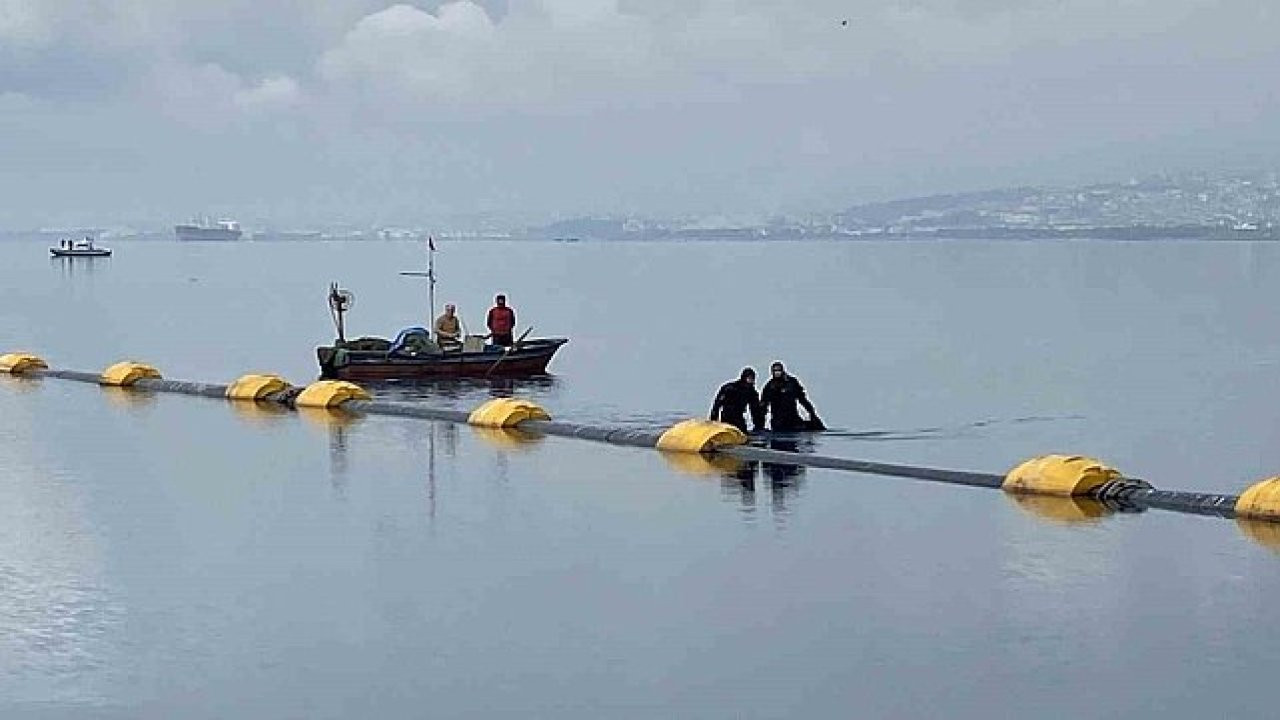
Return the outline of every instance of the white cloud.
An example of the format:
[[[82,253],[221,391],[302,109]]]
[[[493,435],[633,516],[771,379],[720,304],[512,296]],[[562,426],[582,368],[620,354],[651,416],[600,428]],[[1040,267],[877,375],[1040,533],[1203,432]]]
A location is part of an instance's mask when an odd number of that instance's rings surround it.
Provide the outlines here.
[[[168,116],[202,129],[215,129],[238,120],[250,119],[275,112],[286,111],[299,105],[304,98],[298,82],[289,76],[276,75],[263,78],[255,82],[247,80],[216,64],[207,63],[194,66],[175,64],[160,65],[155,70],[151,87],[161,107]]]
[[[454,101],[473,94],[481,80],[482,63],[499,47],[493,43],[494,26],[484,10],[471,2],[462,1],[443,6],[436,15],[408,5],[395,5],[361,19],[336,48],[326,52],[319,62],[319,76],[340,90],[361,95],[369,93]]]
[[[769,16],[755,13],[734,14],[724,4],[707,4],[679,25],[670,25],[652,16],[624,11],[612,0],[531,0],[516,5],[497,22],[482,7],[467,0],[443,4],[435,14],[403,4],[364,17],[318,62],[318,77],[331,91],[404,104],[425,112],[478,108],[543,110],[652,103],[656,98],[725,92],[727,81],[756,82],[795,78],[817,66],[817,54],[799,48],[779,49]]]
[[[232,99],[235,105],[250,111],[258,111],[265,112],[296,107],[302,101],[302,91],[297,81],[287,76],[280,75],[264,78],[254,86],[237,88]]]
[[[1152,53],[1193,53],[1197,59],[1266,52],[1278,30],[1276,12],[1263,0],[1229,0],[1209,8],[1196,0],[817,0],[787,3],[774,0],[509,0],[503,13],[486,0],[386,4],[386,0],[332,0],[326,3],[170,0],[0,0],[0,91],[83,95],[87,84],[66,67],[93,68],[92,92],[125,94],[137,91],[137,77],[211,65],[256,83],[272,77],[292,77],[293,86],[263,87],[280,106],[303,94],[329,97],[329,108],[372,103],[427,117],[490,110],[575,111],[604,107],[639,107],[698,99],[735,99],[746,89],[767,85],[811,85],[840,81],[844,92],[890,93],[931,82],[930,73],[987,65],[1025,76],[1040,63],[1059,73],[1065,63],[1087,68],[1090,51],[1105,46],[1126,48],[1135,64],[1151,61]],[[178,95],[134,98],[169,105],[181,100],[182,90],[162,83],[145,88]],[[261,105],[259,92],[237,106],[247,111]],[[6,58],[21,57],[21,67],[4,67]]]
[[[1209,12],[1193,0],[1029,0],[878,0],[856,4],[826,0],[794,4],[745,0],[689,0],[678,4],[609,0],[526,0],[515,4],[498,20],[470,0],[444,3],[435,13],[408,5],[396,5],[361,18],[317,63],[317,78],[324,91],[392,104],[424,116],[469,109],[559,111],[735,97],[746,87],[841,82],[843,91],[895,92],[894,83],[930,84],[936,71],[953,75],[956,68],[997,65],[1024,77],[1038,63],[1050,63],[1050,71],[1062,72],[1060,50],[1075,49],[1065,61],[1087,68],[1089,49],[1127,47],[1137,53],[1168,52],[1177,47],[1203,54],[1248,52],[1271,46],[1270,36],[1246,20],[1263,11],[1254,0],[1237,0],[1234,13]]]
[[[249,192],[246,176],[258,182],[250,196],[255,202],[303,203],[280,188],[310,186],[315,197],[342,197],[344,206],[453,209],[494,208],[557,212],[762,207],[787,199],[793,206],[896,193],[1113,175],[1167,169],[1179,158],[1276,157],[1266,142],[1280,118],[1280,83],[1272,69],[1280,60],[1280,13],[1271,0],[739,0],[410,0],[0,0],[0,109],[14,110],[16,131],[0,136],[0,156],[71,165],[90,150],[116,174],[137,171],[136,187],[176,195],[195,183],[158,183],[150,178],[200,170],[203,193]],[[11,196],[39,200],[28,178],[0,168],[0,187]],[[104,197],[88,172],[58,182],[85,182],[85,203]],[[170,158],[200,151],[202,163]]]

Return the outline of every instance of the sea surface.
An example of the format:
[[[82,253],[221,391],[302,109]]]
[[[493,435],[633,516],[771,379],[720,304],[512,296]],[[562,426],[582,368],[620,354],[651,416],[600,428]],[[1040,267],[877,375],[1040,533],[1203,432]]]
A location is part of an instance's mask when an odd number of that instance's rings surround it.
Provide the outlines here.
[[[1280,529],[1162,512],[1103,514],[1084,507],[1022,504],[993,491],[784,466],[719,469],[576,439],[495,437],[445,423],[271,411],[182,396],[107,391],[88,384],[0,377],[0,717],[239,717],[243,718],[466,717],[1274,718],[1268,683],[1280,669]],[[1162,488],[1234,493],[1280,471],[1280,244],[1222,242],[440,242],[437,303],[456,302],[468,327],[478,330],[495,293],[505,292],[532,335],[570,337],[545,379],[376,386],[379,396],[465,409],[498,395],[532,397],[559,420],[647,427],[705,414],[718,384],[779,359],[803,382],[832,432],[801,443],[801,451],[999,474],[1035,454],[1090,454]],[[245,372],[277,372],[300,384],[317,376],[313,347],[335,336],[324,298],[331,280],[356,293],[347,334],[384,336],[430,321],[425,282],[398,273],[427,265],[422,243],[380,241],[191,243],[112,240],[112,259],[52,260],[39,240],[0,241],[0,351],[34,351],[59,368],[97,371],[123,358],[151,362],[170,378],[226,383]]]

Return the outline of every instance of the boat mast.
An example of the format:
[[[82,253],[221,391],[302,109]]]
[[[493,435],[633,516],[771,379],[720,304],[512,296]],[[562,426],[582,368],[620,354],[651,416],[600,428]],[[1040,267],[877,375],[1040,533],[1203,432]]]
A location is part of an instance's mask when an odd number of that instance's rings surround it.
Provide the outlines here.
[[[427,244],[429,257],[428,268],[425,272],[421,271],[401,271],[400,274],[404,276],[425,277],[428,281],[428,287],[430,310],[429,320],[428,322],[431,327],[431,331],[434,332],[434,324],[436,317],[435,287],[437,280],[434,268],[434,257],[436,250],[432,236],[429,235]]]

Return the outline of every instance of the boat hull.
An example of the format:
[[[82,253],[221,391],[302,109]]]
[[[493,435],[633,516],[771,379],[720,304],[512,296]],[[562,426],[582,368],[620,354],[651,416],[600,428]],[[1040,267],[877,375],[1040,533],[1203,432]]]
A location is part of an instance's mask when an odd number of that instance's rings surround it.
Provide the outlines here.
[[[494,351],[471,353],[458,352],[432,356],[404,356],[375,351],[340,350],[332,346],[317,347],[317,355],[322,377],[355,381],[412,380],[443,378],[492,377],[511,378],[534,377],[547,374],[547,367],[557,351],[568,340],[556,338],[529,341],[508,352]]]
[[[112,253],[111,249],[99,248],[91,250],[71,250],[55,248],[48,249],[53,257],[109,257]]]

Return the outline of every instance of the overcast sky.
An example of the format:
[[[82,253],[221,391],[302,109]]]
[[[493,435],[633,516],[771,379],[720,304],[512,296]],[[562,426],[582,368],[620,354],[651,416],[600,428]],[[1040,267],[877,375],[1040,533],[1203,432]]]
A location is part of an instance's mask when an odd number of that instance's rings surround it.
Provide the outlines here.
[[[404,224],[478,215],[537,220],[582,214],[757,215],[830,211],[866,200],[1025,183],[1066,184],[1166,171],[1260,169],[1276,166],[1280,148],[1280,2],[1261,0],[498,0],[394,4],[366,0],[0,0],[0,227],[166,222],[205,212],[294,227],[337,222]]]

